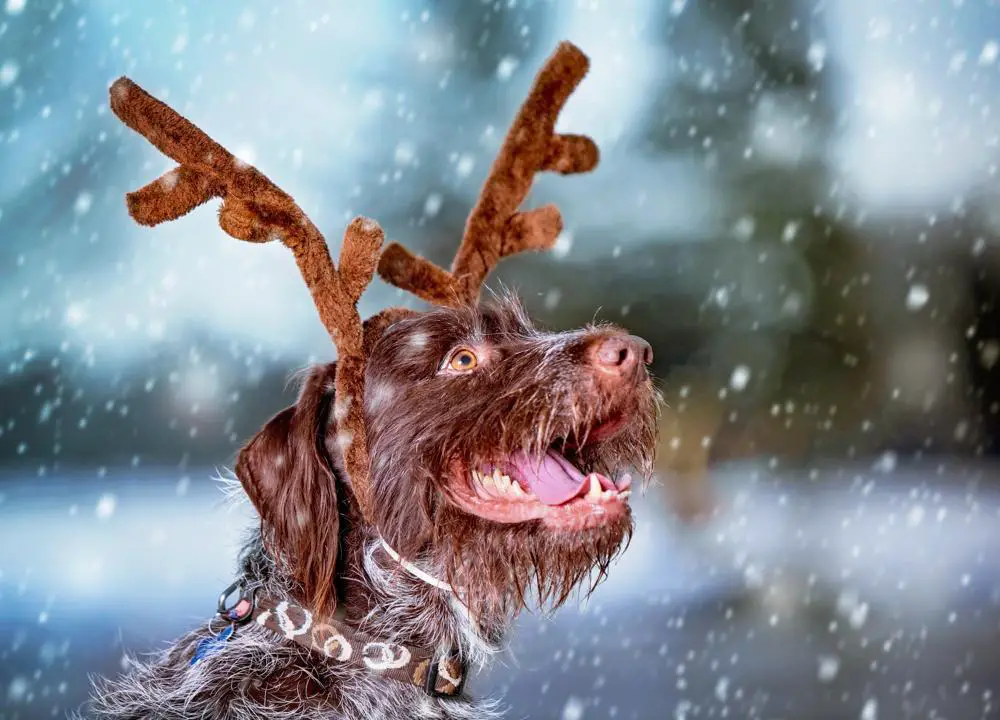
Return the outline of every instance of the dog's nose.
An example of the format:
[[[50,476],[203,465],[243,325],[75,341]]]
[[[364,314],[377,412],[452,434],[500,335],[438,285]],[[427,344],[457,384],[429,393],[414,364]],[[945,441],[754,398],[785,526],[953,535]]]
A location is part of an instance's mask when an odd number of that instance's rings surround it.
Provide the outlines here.
[[[632,335],[614,335],[604,339],[597,344],[593,353],[593,361],[598,368],[607,373],[625,376],[632,374],[640,363],[648,365],[653,361],[652,349],[649,343],[642,338]]]

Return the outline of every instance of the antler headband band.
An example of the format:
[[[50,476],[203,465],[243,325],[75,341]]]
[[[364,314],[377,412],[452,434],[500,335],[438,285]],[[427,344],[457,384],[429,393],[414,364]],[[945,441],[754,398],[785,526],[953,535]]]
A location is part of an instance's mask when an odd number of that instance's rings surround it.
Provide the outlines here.
[[[470,216],[451,270],[447,271],[393,243],[378,258],[385,235],[375,221],[356,217],[345,230],[337,268],[333,263],[323,235],[290,196],[254,167],[242,162],[173,109],[154,98],[128,78],[119,78],[110,88],[110,106],[120,120],[178,163],[177,167],[126,197],[129,214],[140,224],[150,226],[179,218],[212,198],[222,198],[218,221],[224,232],[239,240],[258,243],[278,239],[291,249],[322,320],[337,349],[335,412],[345,467],[362,514],[370,518],[369,466],[363,408],[365,352],[373,342],[365,333],[367,325],[376,331],[407,311],[393,307],[362,323],[357,310],[357,302],[377,269],[382,279],[436,305],[455,306],[476,302],[483,282],[500,259],[520,251],[550,249],[562,228],[561,214],[554,205],[518,212],[537,172],[581,173],[596,167],[598,148],[588,136],[555,134],[554,126],[563,105],[587,72],[588,59],[574,44],[562,43],[542,68],[508,132]]]

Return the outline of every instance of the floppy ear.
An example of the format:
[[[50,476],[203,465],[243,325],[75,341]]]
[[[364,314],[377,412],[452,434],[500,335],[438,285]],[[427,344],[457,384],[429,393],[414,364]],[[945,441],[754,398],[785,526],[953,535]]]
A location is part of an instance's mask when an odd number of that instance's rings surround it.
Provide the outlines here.
[[[331,613],[336,607],[335,581],[339,552],[340,514],[338,503],[338,481],[325,450],[334,393],[335,363],[314,367],[305,379],[297,403],[274,416],[240,452],[236,465],[236,474],[261,518],[263,534],[275,556],[284,559],[293,576],[301,586],[302,598],[317,613]]]

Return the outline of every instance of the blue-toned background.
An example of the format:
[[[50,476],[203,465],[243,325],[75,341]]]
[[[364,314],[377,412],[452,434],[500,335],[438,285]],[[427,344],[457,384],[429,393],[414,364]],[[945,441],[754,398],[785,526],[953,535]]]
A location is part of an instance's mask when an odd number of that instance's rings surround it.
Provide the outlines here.
[[[664,399],[658,481],[638,505],[638,537],[587,607],[522,620],[509,657],[473,685],[478,693],[504,693],[514,718],[1000,718],[1000,475],[994,463],[1000,410],[1000,255],[997,166],[1000,161],[1000,6],[992,0],[772,0],[328,2],[167,2],[0,0],[0,718],[62,717],[84,700],[89,674],[114,672],[125,651],[151,651],[212,611],[250,511],[224,498],[218,483],[242,441],[293,398],[286,381],[296,369],[333,354],[287,249],[234,242],[220,231],[209,208],[150,231],[128,219],[122,196],[168,169],[170,162],[117,121],[107,107],[107,85],[125,73],[291,192],[336,248],[343,226],[356,214],[372,215],[396,239],[445,265],[504,132],[538,67],[561,39],[574,40],[592,59],[592,72],[567,104],[559,128],[593,135],[602,149],[601,166],[588,177],[540,177],[528,203],[558,202],[567,225],[554,253],[507,260],[495,278],[519,288],[534,316],[551,327],[571,327],[597,318],[621,322],[653,342]],[[407,300],[377,281],[362,301],[363,314]]]

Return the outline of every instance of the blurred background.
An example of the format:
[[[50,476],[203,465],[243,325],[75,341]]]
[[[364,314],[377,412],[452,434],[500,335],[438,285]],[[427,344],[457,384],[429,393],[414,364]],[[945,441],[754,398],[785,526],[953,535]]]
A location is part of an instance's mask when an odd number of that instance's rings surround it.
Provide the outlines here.
[[[552,254],[513,257],[492,278],[518,288],[535,318],[553,328],[570,328],[597,318],[623,324],[652,342],[664,401],[657,480],[637,505],[637,536],[607,582],[586,604],[520,620],[508,658],[473,683],[477,694],[503,693],[517,718],[1000,718],[1000,475],[995,460],[1000,435],[1000,219],[997,165],[1000,160],[1000,6],[993,0],[627,0],[135,3],[124,0],[0,0],[0,718],[62,717],[86,698],[89,674],[115,672],[125,651],[149,652],[207,616],[230,576],[241,530],[253,522],[248,508],[225,501],[218,484],[242,442],[294,397],[290,374],[333,353],[288,251],[279,245],[249,246],[225,237],[208,208],[150,231],[129,221],[122,196],[169,168],[169,161],[118,122],[106,107],[109,83],[126,73],[290,192],[336,247],[344,224],[357,213],[376,217],[389,236],[446,265],[499,143],[536,70],[560,39],[572,39],[592,58],[592,70],[564,111],[558,128],[593,135],[602,149],[602,163],[591,176],[539,178],[528,203],[558,202],[567,226]],[[377,281],[362,300],[362,315],[411,300]]]

